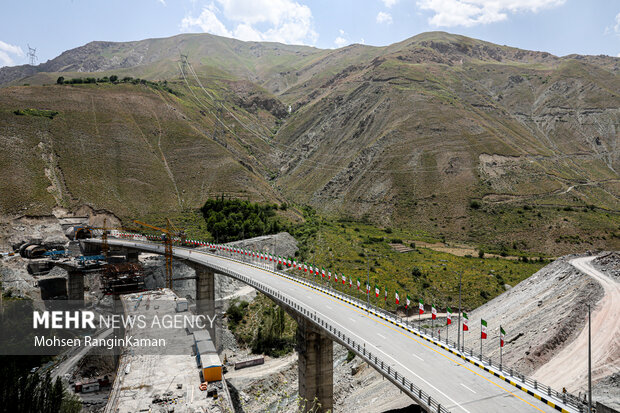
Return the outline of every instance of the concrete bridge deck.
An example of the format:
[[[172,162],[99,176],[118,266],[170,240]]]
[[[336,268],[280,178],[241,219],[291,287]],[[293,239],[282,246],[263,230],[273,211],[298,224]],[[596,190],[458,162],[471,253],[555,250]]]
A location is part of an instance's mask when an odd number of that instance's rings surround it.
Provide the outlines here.
[[[520,390],[501,379],[465,361],[460,357],[442,349],[384,319],[324,292],[255,265],[207,252],[176,247],[173,252],[176,257],[244,281],[265,293],[280,304],[298,313],[300,319],[307,320],[309,328],[323,332],[328,337],[345,345],[357,353],[387,378],[403,390],[430,411],[431,407],[426,403],[429,394],[433,400],[432,409],[437,412],[437,404],[445,411],[472,413],[477,412],[542,412],[573,411],[567,408],[553,407]],[[108,243],[147,252],[163,253],[163,246],[151,243],[110,239]],[[419,400],[417,391],[409,393],[409,383],[424,391],[424,396]],[[331,367],[329,367],[327,384],[331,386]],[[327,360],[314,360],[319,363]]]

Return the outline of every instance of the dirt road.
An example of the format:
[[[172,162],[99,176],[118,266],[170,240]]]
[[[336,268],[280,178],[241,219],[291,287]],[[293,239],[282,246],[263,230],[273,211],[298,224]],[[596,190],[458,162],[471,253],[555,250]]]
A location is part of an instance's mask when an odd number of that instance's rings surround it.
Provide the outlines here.
[[[571,260],[570,264],[579,270],[595,279],[604,289],[604,296],[595,306],[592,310],[592,378],[593,382],[620,371],[620,284],[596,269],[591,265],[591,261],[597,257],[584,257]],[[547,385],[556,388],[566,387],[571,392],[584,391],[587,387],[587,363],[588,333],[587,324],[576,340],[569,344],[547,363],[535,372],[534,378]],[[587,312],[586,307],[583,312]]]

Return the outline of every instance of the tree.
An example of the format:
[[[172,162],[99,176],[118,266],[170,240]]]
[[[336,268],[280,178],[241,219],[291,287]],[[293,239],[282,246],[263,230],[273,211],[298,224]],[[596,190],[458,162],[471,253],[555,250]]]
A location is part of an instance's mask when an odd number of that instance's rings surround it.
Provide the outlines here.
[[[64,80],[65,80],[63,76],[61,76],[57,78],[57,82],[55,83],[60,84],[62,84],[60,85],[64,84]]]
[[[478,252],[478,257],[482,259],[483,258],[484,258],[485,253],[481,248]]]
[[[117,82],[118,78],[118,76],[116,75],[111,75],[109,78],[110,82],[114,83]]]

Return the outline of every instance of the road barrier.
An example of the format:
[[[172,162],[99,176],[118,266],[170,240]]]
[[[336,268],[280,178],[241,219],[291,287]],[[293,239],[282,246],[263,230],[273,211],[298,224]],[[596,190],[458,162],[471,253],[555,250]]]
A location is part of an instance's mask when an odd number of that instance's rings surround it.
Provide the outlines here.
[[[563,413],[571,413],[571,411],[559,405],[560,403],[579,412],[587,412],[587,404],[573,394],[560,392],[514,370],[497,364],[493,359],[481,356],[478,352],[463,346],[459,349],[453,340],[440,339],[431,334],[424,328],[418,328],[392,313],[349,295],[298,276],[273,269],[271,265],[257,265],[252,257],[241,254],[242,260],[234,252],[216,249],[214,253],[210,251],[199,251],[204,254],[221,257],[266,271],[324,293],[354,306],[415,335],[453,354],[521,390],[559,411]],[[233,272],[223,267],[215,265],[210,265],[213,269],[251,285],[277,300],[281,301],[278,296],[267,292],[270,288],[256,282],[250,278]],[[428,404],[410,391],[403,388],[398,379],[398,374],[394,371],[390,374],[388,370],[386,377],[418,402],[424,404],[428,411],[447,412],[447,410],[437,404]],[[358,353],[357,349],[352,347],[323,326],[319,324],[334,338],[346,347]],[[380,366],[375,364],[361,353],[361,357],[379,371],[385,375],[386,371]],[[188,251],[197,251],[192,248],[174,247]],[[418,389],[429,401],[436,402]],[[146,244],[133,243],[137,247]],[[159,247],[156,243],[148,243]],[[409,382],[413,388],[418,388]]]

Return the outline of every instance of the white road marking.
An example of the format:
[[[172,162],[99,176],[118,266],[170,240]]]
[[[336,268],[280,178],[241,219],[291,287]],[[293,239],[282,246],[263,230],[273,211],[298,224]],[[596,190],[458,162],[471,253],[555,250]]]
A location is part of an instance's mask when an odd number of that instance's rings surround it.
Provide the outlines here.
[[[353,322],[356,322],[356,320],[354,320],[354,319],[350,317],[349,319]]]
[[[424,361],[422,358],[415,354],[413,352],[412,355],[422,361]]]
[[[426,380],[402,364],[393,357],[372,344],[368,342],[368,347],[372,347],[376,349],[377,352],[382,354],[386,357],[392,360],[397,364],[414,376],[442,395],[461,409],[467,413],[472,413],[466,409],[453,399]],[[352,331],[343,326],[340,326],[336,321],[332,320],[327,316],[319,311],[315,311],[315,314],[320,316],[327,320],[329,320],[336,325],[338,325],[342,330],[347,331],[350,335],[358,338],[362,342],[366,341],[364,339]],[[224,257],[216,256],[212,258],[219,259],[227,259]],[[210,259],[211,255],[205,253]],[[378,333],[377,334],[384,338],[386,338]],[[161,250],[161,248],[157,248],[157,250]],[[308,288],[307,286],[302,288]],[[326,305],[326,307],[331,308]]]
[[[325,305],[325,307],[331,310],[332,310],[332,307],[328,305]]]
[[[379,333],[377,333],[378,336],[384,339],[388,339],[386,337]]]
[[[475,390],[474,392],[473,390],[462,383],[460,383],[461,385],[473,393],[476,394]]]

